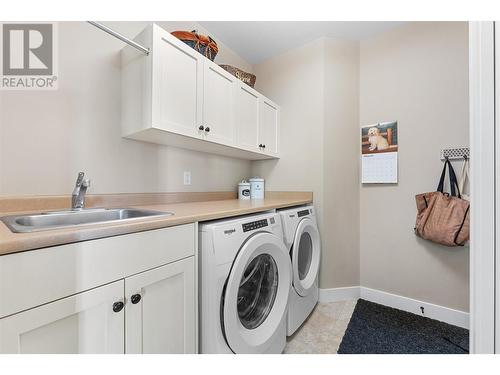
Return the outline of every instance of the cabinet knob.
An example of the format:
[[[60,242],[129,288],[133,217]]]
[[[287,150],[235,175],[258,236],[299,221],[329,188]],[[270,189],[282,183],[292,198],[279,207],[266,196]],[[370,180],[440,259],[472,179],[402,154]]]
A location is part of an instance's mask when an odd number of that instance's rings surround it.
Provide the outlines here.
[[[125,304],[121,301],[119,301],[114,303],[113,302],[113,307],[112,307],[114,312],[118,313],[119,312],[123,309],[124,305]]]
[[[208,126],[205,128],[205,132],[210,132],[210,128]]]
[[[200,125],[199,128],[199,130],[203,131],[204,130],[204,126],[202,125]]]
[[[139,294],[135,294],[131,296],[131,300],[132,304],[136,304],[140,302],[141,300],[141,295]]]

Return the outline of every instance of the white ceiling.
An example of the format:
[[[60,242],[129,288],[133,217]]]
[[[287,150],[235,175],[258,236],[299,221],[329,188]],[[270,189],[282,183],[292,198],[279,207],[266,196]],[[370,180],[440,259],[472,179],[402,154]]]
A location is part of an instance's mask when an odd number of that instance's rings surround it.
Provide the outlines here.
[[[214,39],[222,42],[252,64],[256,64],[282,52],[304,44],[322,36],[336,37],[354,40],[360,40],[400,25],[405,22],[343,21],[240,21],[199,21],[201,25],[209,31]]]

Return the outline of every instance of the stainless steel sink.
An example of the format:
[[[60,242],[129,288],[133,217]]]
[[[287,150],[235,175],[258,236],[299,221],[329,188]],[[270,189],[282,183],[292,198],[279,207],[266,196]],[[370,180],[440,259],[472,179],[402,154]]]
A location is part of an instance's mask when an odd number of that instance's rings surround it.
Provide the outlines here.
[[[120,208],[118,209],[90,209],[46,212],[42,214],[6,216],[0,219],[12,232],[21,233],[38,231],[55,229],[81,225],[108,222],[122,222],[141,218],[157,216],[171,216],[175,213],[150,210],[146,210],[126,208]]]

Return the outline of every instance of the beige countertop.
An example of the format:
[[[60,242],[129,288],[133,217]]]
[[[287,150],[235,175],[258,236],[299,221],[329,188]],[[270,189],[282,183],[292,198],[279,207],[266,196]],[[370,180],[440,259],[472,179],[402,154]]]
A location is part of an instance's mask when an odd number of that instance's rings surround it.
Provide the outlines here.
[[[0,255],[4,255],[29,250],[137,232],[184,224],[236,216],[303,204],[312,203],[312,192],[266,192],[266,198],[262,200],[242,201],[234,198],[234,193],[221,192],[223,193],[176,193],[154,194],[130,194],[88,197],[92,204],[88,207],[128,207],[175,212],[172,216],[138,218],[120,222],[103,223],[74,226],[61,229],[24,233],[13,233],[0,221]],[[65,197],[34,197],[29,198],[0,198],[0,216],[13,215],[21,212],[32,213],[64,208],[69,198]]]

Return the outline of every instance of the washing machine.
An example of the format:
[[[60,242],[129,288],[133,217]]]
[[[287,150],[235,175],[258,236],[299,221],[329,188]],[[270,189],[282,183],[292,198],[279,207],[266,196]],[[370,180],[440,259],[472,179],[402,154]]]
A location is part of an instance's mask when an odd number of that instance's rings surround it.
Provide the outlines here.
[[[283,228],[283,238],[288,250],[292,268],[292,285],[290,291],[289,303],[287,321],[287,335],[290,336],[298,329],[307,318],[317,304],[319,295],[318,280],[318,276],[321,253],[321,244],[319,232],[317,225],[314,206],[308,205],[278,211],[280,215]]]
[[[282,353],[286,342],[286,317],[292,274],[289,253],[283,242],[281,219],[277,213],[266,213],[233,219],[202,223],[199,227],[199,278],[200,306],[199,315],[200,353]]]

